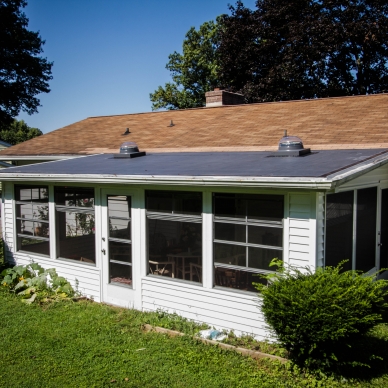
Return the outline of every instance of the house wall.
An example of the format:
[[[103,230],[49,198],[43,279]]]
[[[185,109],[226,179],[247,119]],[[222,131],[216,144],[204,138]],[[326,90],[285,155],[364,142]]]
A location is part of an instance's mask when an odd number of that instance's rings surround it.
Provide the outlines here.
[[[7,243],[7,260],[12,260],[24,265],[34,260],[46,268],[55,267],[60,275],[66,277],[74,284],[77,278],[80,291],[98,301],[147,310],[155,310],[160,309],[177,313],[187,318],[205,322],[217,328],[233,330],[237,333],[249,333],[263,339],[268,333],[263,316],[259,309],[260,298],[254,293],[213,286],[213,233],[212,192],[232,192],[263,193],[263,191],[248,189],[244,190],[192,187],[162,187],[169,190],[194,190],[203,192],[203,275],[202,284],[152,275],[148,275],[147,264],[145,196],[145,189],[162,189],[156,186],[127,186],[129,195],[134,195],[132,214],[133,290],[108,284],[107,273],[107,256],[100,252],[107,248],[103,239],[106,233],[103,228],[96,228],[96,250],[97,254],[95,266],[70,260],[56,259],[56,243],[54,238],[51,242],[51,258],[16,251],[15,241],[16,231],[14,220],[13,184],[6,182],[3,203],[4,216],[3,223],[3,235]],[[293,192],[266,191],[266,194],[283,194],[285,199],[283,245],[283,257],[285,262],[300,267],[309,266],[313,268],[318,264],[317,258],[321,256],[323,233],[323,215],[319,214],[323,208],[323,193],[297,191]],[[126,193],[126,186],[100,186],[95,186],[95,209],[96,225],[107,225],[105,196],[107,194]],[[50,235],[55,235],[55,228],[53,194],[53,187],[50,185]]]

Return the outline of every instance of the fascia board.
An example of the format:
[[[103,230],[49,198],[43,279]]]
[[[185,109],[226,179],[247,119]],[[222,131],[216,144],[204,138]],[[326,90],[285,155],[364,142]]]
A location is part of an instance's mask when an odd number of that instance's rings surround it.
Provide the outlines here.
[[[209,186],[235,186],[272,188],[276,187],[281,188],[305,188],[327,190],[332,189],[331,181],[324,178],[307,178],[301,177],[293,178],[281,177],[277,178],[271,177],[255,177],[215,176],[209,177],[187,176],[135,176],[95,175],[53,174],[48,175],[36,174],[4,173],[0,173],[0,180],[5,181],[13,181],[17,180],[30,181],[43,181],[48,182],[52,181],[59,182],[79,182],[117,184],[155,184]]]
[[[366,162],[362,163],[361,164],[342,171],[340,173],[334,174],[327,176],[333,183],[333,187],[335,188],[342,185],[347,182],[367,173],[371,171],[388,163],[388,155],[384,155],[371,159]]]
[[[8,155],[4,155],[0,153],[0,160],[13,161],[22,161],[26,160],[31,161],[45,161],[62,160],[71,159],[80,157],[85,156],[92,156],[90,155],[30,155],[22,156]]]

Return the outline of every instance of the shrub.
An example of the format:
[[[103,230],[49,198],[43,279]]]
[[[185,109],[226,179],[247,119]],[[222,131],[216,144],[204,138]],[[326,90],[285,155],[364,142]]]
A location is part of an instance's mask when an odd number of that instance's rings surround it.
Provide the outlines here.
[[[0,275],[0,281],[2,286],[8,288],[11,292],[15,292],[25,303],[30,304],[34,302],[34,301],[43,302],[68,298],[74,296],[76,293],[68,281],[63,277],[58,276],[55,269],[43,269],[38,263],[32,263],[27,265],[21,265],[3,270]]]
[[[357,339],[382,320],[382,313],[388,308],[385,298],[388,294],[386,281],[376,280],[375,276],[367,276],[354,271],[342,271],[341,265],[334,267],[319,268],[314,272],[307,268],[300,270],[291,266],[284,266],[282,262],[275,259],[272,264],[278,266],[278,270],[275,274],[266,276],[269,281],[269,287],[258,283],[255,287],[260,291],[262,299],[262,308],[266,321],[274,331],[280,344],[288,350],[290,359],[300,367],[324,370],[345,364],[353,366],[357,365],[356,361],[343,356]]]

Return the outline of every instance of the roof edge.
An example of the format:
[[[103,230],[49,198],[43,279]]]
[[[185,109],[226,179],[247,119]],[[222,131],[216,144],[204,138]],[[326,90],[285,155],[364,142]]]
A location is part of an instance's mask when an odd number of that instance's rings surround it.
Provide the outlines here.
[[[177,112],[181,112],[195,110],[223,109],[224,108],[237,108],[243,106],[245,107],[250,106],[262,105],[277,104],[300,103],[312,102],[326,100],[350,99],[363,98],[368,98],[377,96],[388,95],[388,93],[375,93],[377,94],[359,95],[348,96],[326,97],[310,99],[291,100],[283,101],[275,101],[261,102],[245,104],[229,105],[211,106],[205,107],[207,106],[200,107],[180,109],[160,110],[145,112],[128,113],[108,115],[94,116],[89,116],[84,120],[89,119],[105,117],[113,117],[135,115],[153,114],[157,114]]]

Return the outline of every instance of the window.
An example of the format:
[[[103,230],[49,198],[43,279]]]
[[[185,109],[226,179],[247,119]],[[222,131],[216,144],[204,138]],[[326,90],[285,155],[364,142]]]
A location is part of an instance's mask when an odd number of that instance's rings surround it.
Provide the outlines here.
[[[60,257],[92,264],[95,264],[95,230],[94,189],[87,188],[67,187],[55,187],[56,230],[57,232],[57,256]]]
[[[337,266],[341,261],[348,260],[343,266],[344,270],[348,270],[353,269],[367,272],[376,266],[376,235],[377,213],[377,187],[362,189],[327,195],[326,212],[326,249],[325,266]]]
[[[114,284],[119,284],[127,286],[132,286],[132,266],[131,243],[131,198],[128,196],[118,196],[108,195],[108,202],[109,236],[108,240],[109,258],[109,281]]]
[[[177,192],[155,191],[147,191],[146,193],[148,252],[148,262],[150,274],[202,283],[202,193],[194,192]]]
[[[326,214],[326,266],[336,266],[340,261],[347,260],[343,269],[348,270],[352,269],[352,256],[353,234],[353,212],[354,194],[352,191],[335,194],[327,195]]]
[[[49,231],[48,191],[47,186],[15,186],[16,208],[17,250],[46,255],[50,256]]]
[[[215,285],[250,291],[256,291],[251,282],[261,282],[263,280],[256,274],[272,272],[269,264],[273,258],[283,259],[283,228],[284,198],[280,195],[256,195],[234,194],[221,194],[215,193],[213,197],[214,221],[214,251]]]

